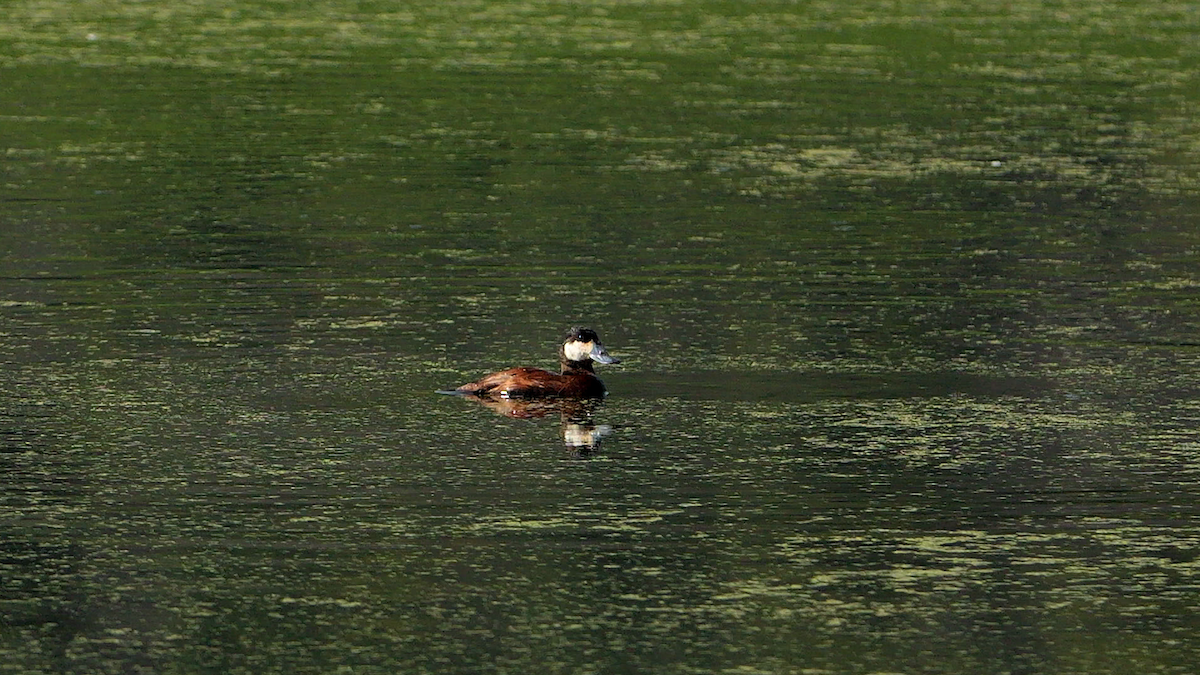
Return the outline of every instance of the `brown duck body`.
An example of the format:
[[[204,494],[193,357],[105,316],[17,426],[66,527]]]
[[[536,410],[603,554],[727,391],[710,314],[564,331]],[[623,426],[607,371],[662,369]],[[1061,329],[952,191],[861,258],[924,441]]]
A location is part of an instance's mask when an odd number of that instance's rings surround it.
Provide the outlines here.
[[[486,398],[533,398],[546,397],[569,398],[596,398],[605,396],[607,392],[603,383],[594,373],[593,362],[610,363],[619,363],[618,359],[610,356],[601,343],[595,331],[585,328],[572,328],[559,350],[561,373],[555,373],[541,369],[526,367],[513,368],[490,374],[474,382],[462,385],[454,390],[442,392]]]
[[[606,388],[590,367],[586,369],[564,368],[562,373],[554,373],[541,369],[526,367],[517,367],[488,375],[475,382],[459,386],[455,392],[483,397],[521,398],[546,397],[594,398],[606,395]]]

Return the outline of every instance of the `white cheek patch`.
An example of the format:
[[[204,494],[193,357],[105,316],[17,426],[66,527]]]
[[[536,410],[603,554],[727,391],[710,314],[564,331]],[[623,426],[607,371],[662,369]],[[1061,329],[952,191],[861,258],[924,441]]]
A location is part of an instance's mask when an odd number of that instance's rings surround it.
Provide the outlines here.
[[[569,361],[583,361],[589,359],[593,344],[589,342],[572,341],[564,345],[564,354]]]

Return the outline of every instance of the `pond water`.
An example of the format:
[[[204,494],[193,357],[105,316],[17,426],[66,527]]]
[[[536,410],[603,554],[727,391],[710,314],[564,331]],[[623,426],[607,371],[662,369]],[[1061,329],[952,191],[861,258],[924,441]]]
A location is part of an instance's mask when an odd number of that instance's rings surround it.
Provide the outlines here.
[[[125,3],[22,0],[8,4],[0,35],[0,520],[0,673],[1194,673],[1200,666],[1200,302],[1199,13],[1187,2],[825,3],[698,1],[495,2]],[[589,409],[495,410],[433,392],[511,365],[552,366],[563,330],[592,325],[623,364],[600,367],[611,395]]]

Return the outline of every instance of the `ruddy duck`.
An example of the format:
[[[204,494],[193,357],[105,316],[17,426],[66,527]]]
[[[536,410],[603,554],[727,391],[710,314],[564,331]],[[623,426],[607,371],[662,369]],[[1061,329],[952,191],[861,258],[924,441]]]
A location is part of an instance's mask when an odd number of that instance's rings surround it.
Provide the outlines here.
[[[490,398],[495,399],[556,397],[563,398],[602,398],[607,392],[602,382],[596,375],[593,368],[593,362],[608,364],[620,363],[619,359],[610,356],[594,330],[576,327],[569,330],[559,351],[561,368],[561,373],[554,373],[541,369],[526,367],[518,367],[490,374],[473,383],[465,384],[453,390],[443,391],[439,393],[473,396],[483,399]]]

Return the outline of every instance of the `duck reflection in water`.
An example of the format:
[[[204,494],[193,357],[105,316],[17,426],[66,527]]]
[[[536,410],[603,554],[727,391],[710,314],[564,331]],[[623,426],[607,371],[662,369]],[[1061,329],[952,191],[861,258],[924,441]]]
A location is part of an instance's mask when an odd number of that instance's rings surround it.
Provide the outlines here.
[[[464,397],[472,400],[500,415],[517,419],[533,419],[547,417],[558,413],[561,417],[561,436],[567,449],[580,456],[587,456],[597,451],[601,440],[612,432],[611,425],[597,425],[594,421],[594,415],[603,405],[602,399],[571,400],[567,399],[545,400],[531,400],[488,398],[465,394]]]
[[[537,368],[519,367],[497,372],[452,390],[442,390],[437,393],[456,395],[472,399],[502,415],[521,419],[542,417],[555,412],[561,414],[563,439],[568,447],[584,455],[594,450],[602,437],[612,429],[606,425],[595,426],[591,418],[607,393],[604,383],[595,375],[593,363],[615,364],[621,362],[607,353],[595,330],[573,326],[567,333],[559,351],[561,373],[554,373]]]

